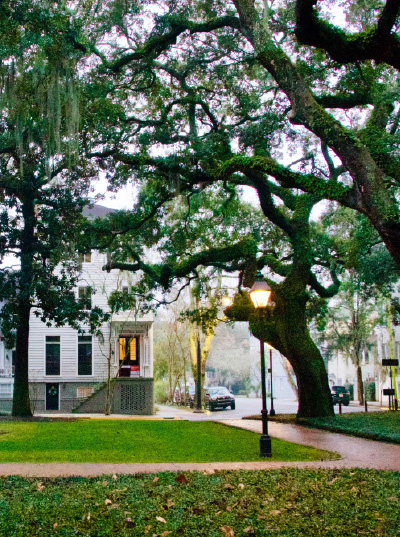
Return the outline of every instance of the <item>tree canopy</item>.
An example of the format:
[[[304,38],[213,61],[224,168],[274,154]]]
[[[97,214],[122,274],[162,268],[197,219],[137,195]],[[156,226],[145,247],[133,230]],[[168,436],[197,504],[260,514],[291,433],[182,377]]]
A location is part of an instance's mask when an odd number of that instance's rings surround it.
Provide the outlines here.
[[[290,2],[271,7],[266,2],[261,6],[252,0],[190,2],[173,0],[156,5],[145,1],[140,7],[127,6],[118,24],[114,24],[112,44],[106,54],[97,51],[102,71],[113,81],[111,93],[104,97],[109,102],[118,136],[116,144],[110,136],[98,142],[96,156],[105,168],[115,165],[143,177],[155,174],[188,188],[218,181],[263,188],[262,202],[267,205],[277,189],[300,189],[340,203],[365,215],[375,228],[399,266],[398,149],[398,93],[394,70],[380,58],[356,56],[354,60],[340,63],[321,50],[299,45],[294,34],[307,24],[330,29],[350,42],[364,43],[381,32],[396,43],[396,33],[390,33],[398,8],[394,5],[379,8],[367,6],[368,18],[363,9],[345,8],[349,26],[360,28],[364,33],[348,35],[317,17],[311,1],[297,2],[296,12]],[[122,108],[114,107],[117,100]]]

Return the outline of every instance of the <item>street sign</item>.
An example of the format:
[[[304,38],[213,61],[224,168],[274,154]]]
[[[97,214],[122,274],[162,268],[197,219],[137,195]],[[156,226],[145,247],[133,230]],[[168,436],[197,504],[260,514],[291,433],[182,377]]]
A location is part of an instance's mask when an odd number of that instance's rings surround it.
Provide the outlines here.
[[[399,365],[399,360],[397,359],[382,359],[382,366],[393,366],[395,367]]]
[[[386,396],[391,396],[395,395],[395,390],[393,389],[383,389],[383,395]]]

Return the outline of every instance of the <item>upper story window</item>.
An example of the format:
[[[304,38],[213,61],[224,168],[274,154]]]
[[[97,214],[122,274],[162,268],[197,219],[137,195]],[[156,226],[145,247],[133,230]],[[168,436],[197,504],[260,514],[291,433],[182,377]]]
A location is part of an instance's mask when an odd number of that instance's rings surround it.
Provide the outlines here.
[[[90,288],[86,287],[79,287],[78,290],[78,299],[81,301],[82,305],[82,310],[90,310],[92,306],[91,299],[91,292]]]
[[[92,375],[92,368],[93,370],[92,361],[92,336],[78,336],[78,375]]]
[[[46,370],[45,374],[48,376],[60,376],[60,336],[46,336],[46,347],[45,351],[46,355],[46,362],[45,366]]]
[[[92,259],[91,258],[91,252],[90,250],[87,252],[79,254],[79,262],[82,263],[91,263]]]

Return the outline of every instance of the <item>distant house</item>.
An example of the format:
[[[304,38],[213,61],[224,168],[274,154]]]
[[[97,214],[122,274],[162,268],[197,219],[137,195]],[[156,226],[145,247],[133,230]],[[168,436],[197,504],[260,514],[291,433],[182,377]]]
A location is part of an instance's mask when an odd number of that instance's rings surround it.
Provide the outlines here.
[[[81,333],[67,326],[59,328],[46,326],[32,311],[30,322],[29,361],[29,375],[31,399],[35,412],[103,412],[105,404],[105,383],[110,369],[114,390],[112,412],[132,414],[153,414],[153,318],[151,314],[138,317],[134,311],[127,311],[115,314],[101,327],[102,337],[98,338],[85,331]],[[97,305],[104,311],[109,312],[108,299],[112,291],[128,292],[134,276],[130,273],[114,270],[108,272],[101,270],[107,261],[107,255],[94,250],[82,255],[82,268],[79,281],[75,291],[77,297],[88,297],[86,308]],[[0,411],[10,411],[12,407],[13,369],[13,349],[6,349],[3,337],[0,341]],[[92,216],[101,216],[111,210],[96,204],[91,212]],[[93,295],[88,295],[88,287],[95,289]]]
[[[400,380],[399,369],[397,369],[397,374],[393,374],[396,370],[382,365],[382,360],[392,358],[400,360],[400,327],[396,326],[394,332],[393,350],[394,352],[391,357],[390,348],[389,333],[386,327],[382,326],[377,326],[374,330],[369,339],[369,348],[364,350],[362,354],[362,361],[361,365],[364,388],[368,401],[378,401],[384,406],[388,406],[389,402],[389,397],[384,394],[384,390],[395,387],[398,399],[400,399]],[[356,401],[358,390],[356,369],[352,362],[337,350],[328,362],[328,377],[330,385],[343,385],[348,387],[353,393]]]

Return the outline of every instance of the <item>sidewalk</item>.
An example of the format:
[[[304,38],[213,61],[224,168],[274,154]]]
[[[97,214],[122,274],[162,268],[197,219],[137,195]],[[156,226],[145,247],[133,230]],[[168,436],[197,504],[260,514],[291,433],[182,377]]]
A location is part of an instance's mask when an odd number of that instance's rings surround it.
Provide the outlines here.
[[[310,429],[300,426],[269,422],[269,433],[273,437],[322,449],[338,452],[341,456],[340,460],[331,461],[297,462],[261,461],[257,462],[185,463],[120,463],[116,464],[100,463],[0,463],[0,476],[17,475],[28,477],[54,477],[73,476],[92,477],[107,474],[126,474],[172,472],[228,470],[265,470],[285,467],[306,468],[373,468],[381,470],[391,470],[400,471],[400,445],[391,444],[362,439],[314,429]],[[226,425],[242,428],[261,433],[261,422],[249,420],[224,420]]]

